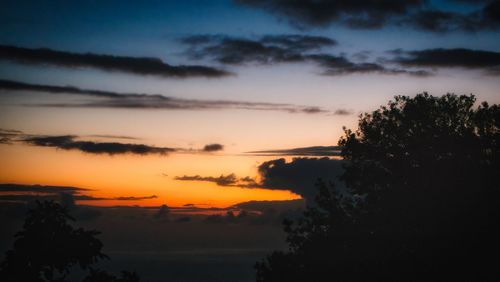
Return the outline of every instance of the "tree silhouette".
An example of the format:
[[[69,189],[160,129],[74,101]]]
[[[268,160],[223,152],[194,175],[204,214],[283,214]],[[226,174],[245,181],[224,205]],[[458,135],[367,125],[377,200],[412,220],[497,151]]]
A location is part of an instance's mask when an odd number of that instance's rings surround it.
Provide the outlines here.
[[[31,282],[40,281],[68,281],[67,277],[73,267],[78,266],[82,269],[90,269],[90,274],[84,281],[139,281],[136,273],[124,272],[120,279],[108,274],[109,279],[99,280],[97,274],[104,274],[104,272],[91,269],[90,267],[101,259],[108,257],[101,252],[103,245],[95,236],[101,232],[93,230],[75,229],[67,221],[75,221],[68,213],[66,207],[52,201],[37,202],[35,207],[29,211],[22,230],[15,235],[14,248],[6,253],[6,258],[0,265],[0,280],[8,282],[13,281],[27,281]]]
[[[500,141],[500,107],[483,103],[474,110],[475,96],[458,96],[449,94],[439,98],[423,93],[414,97],[398,96],[387,105],[373,112],[361,115],[357,131],[346,130],[339,142],[345,162],[345,172],[341,178],[347,184],[351,197],[341,197],[323,184],[317,199],[318,207],[308,208],[303,219],[297,222],[287,222],[285,228],[290,249],[287,253],[275,252],[263,262],[257,264],[257,281],[351,281],[370,280],[409,281],[488,281],[499,275],[495,262],[488,255],[495,255],[499,246],[500,195],[498,182]]]
[[[286,240],[289,246],[289,252],[274,252],[263,261],[256,264],[257,276],[257,281],[314,281],[315,277],[330,277],[331,268],[324,267],[324,261],[328,258],[331,265],[336,264],[335,260],[347,259],[350,254],[346,252],[353,239],[348,236],[353,233],[356,227],[355,216],[351,213],[355,211],[353,198],[347,198],[336,192],[332,185],[327,185],[319,180],[317,184],[319,192],[315,199],[316,206],[309,206],[304,213],[304,216],[295,222],[290,220],[284,220],[284,228],[287,234]],[[328,248],[328,252],[323,251]],[[336,254],[331,257],[331,253]]]

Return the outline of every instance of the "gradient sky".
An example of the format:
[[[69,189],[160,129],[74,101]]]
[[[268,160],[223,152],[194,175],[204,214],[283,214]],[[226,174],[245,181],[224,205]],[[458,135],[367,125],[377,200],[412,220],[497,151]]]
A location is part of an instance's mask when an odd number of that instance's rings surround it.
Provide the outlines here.
[[[233,185],[219,185],[213,181],[181,181],[174,178],[184,176],[217,177],[234,173],[237,178],[250,177],[258,183],[260,179],[258,168],[262,163],[279,158],[275,155],[250,154],[246,152],[336,145],[344,126],[355,128],[359,113],[375,109],[396,95],[413,95],[426,91],[434,95],[451,93],[476,95],[479,101],[500,103],[500,21],[498,1],[399,1],[403,8],[394,10],[392,5],[372,7],[374,1],[364,0],[342,8],[318,10],[313,0],[300,7],[281,1],[232,1],[228,0],[194,1],[17,1],[0,2],[0,80],[24,84],[23,89],[0,86],[0,126],[3,134],[14,133],[0,144],[0,183],[34,184],[81,187],[91,189],[90,195],[110,199],[88,202],[97,205],[131,204],[180,206],[188,203],[221,207],[252,200],[281,200],[299,198],[285,187],[270,189],[247,187],[238,182]],[[195,65],[231,74],[214,77],[203,74],[184,76],[134,72],[114,65],[112,69],[93,63],[87,53],[127,58],[150,57],[174,67]],[[156,148],[174,148],[175,152],[146,154],[93,152],[83,151],[80,143],[67,144],[74,141],[86,141],[98,143],[142,144]],[[304,49],[294,46],[284,51],[293,53],[296,59],[283,59],[275,50],[285,45],[266,42],[265,37],[330,40],[334,43]],[[180,108],[151,106],[169,102],[160,98],[139,106],[148,96],[121,98],[130,93],[167,96],[182,104]],[[108,96],[68,93],[68,88],[55,93],[39,86],[75,87],[80,89],[106,91]],[[47,48],[63,57],[69,53],[76,54],[77,62],[54,63],[54,59],[36,52],[40,48]],[[64,136],[75,138],[60,146],[37,143],[33,138]],[[157,195],[148,200],[120,201],[111,198],[125,196],[139,197]],[[222,144],[223,150],[202,150],[207,144]],[[236,61],[223,61],[221,56],[239,55]],[[205,41],[187,41],[202,35]],[[269,47],[259,54],[257,46]],[[227,44],[238,41],[238,48]],[[15,49],[25,55],[14,55]],[[285,157],[291,162],[292,152]],[[124,101],[135,106],[124,106]]]

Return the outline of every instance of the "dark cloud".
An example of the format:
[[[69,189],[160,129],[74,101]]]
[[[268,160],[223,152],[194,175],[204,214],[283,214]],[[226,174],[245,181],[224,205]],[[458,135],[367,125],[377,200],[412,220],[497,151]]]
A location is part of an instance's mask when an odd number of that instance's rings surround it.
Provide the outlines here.
[[[62,192],[58,194],[57,193],[41,194],[28,194],[24,193],[20,194],[4,194],[0,195],[0,201],[32,202],[36,200],[42,201],[46,200],[50,200],[59,201],[66,206],[74,206],[74,200],[91,201],[109,200],[128,201],[137,201],[150,199],[157,198],[155,195],[142,197],[127,196],[125,197],[113,197],[109,198],[101,197],[96,197],[88,195],[76,195]],[[8,192],[14,193],[14,191],[5,191]]]
[[[230,174],[226,175],[221,175],[218,177],[204,177],[199,175],[189,176],[186,175],[182,176],[178,176],[174,178],[175,180],[186,181],[200,181],[211,182],[215,183],[220,186],[226,186],[241,187],[252,188],[259,187],[255,180],[249,177],[238,178],[235,174]]]
[[[285,190],[289,190],[301,196],[309,201],[313,200],[317,192],[316,182],[320,179],[327,183],[332,182],[336,183],[340,190],[344,185],[339,181],[338,177],[343,173],[342,160],[331,159],[326,157],[322,158],[295,158],[290,162],[286,162],[284,158],[269,161],[262,163],[258,168],[258,172],[261,179],[260,184],[264,187],[270,189]]]
[[[450,11],[446,11],[433,9],[425,9],[418,12],[402,21],[403,24],[407,24],[415,27],[419,29],[435,32],[462,31],[474,32],[484,30],[499,30],[500,26],[500,1],[497,0],[481,1],[482,0],[474,1],[463,0],[465,1],[454,1],[457,2],[467,2],[481,7],[478,9],[474,9],[467,13],[458,13]]]
[[[332,76],[359,73],[404,74],[424,76],[429,74],[422,71],[414,71],[389,68],[374,62],[370,62],[356,63],[344,56],[336,56],[324,53],[312,52],[322,47],[333,45],[335,41],[326,37],[292,36],[287,35],[277,36],[264,36],[255,40],[217,35],[218,36],[203,35],[186,37],[183,42],[190,45],[188,53],[191,57],[196,59],[209,58],[223,64],[240,65],[249,63],[266,64],[291,63],[312,63],[322,68],[322,74]],[[310,108],[312,113],[316,109]],[[296,37],[301,39],[291,39]]]
[[[185,153],[202,153],[219,151],[223,149],[223,145],[219,144],[209,144],[200,149],[171,148],[165,147],[157,147],[143,144],[112,142],[103,142],[80,140],[81,136],[69,135],[58,135],[54,136],[26,134],[24,132],[15,130],[6,130],[0,129],[0,144],[9,144],[20,143],[43,147],[51,147],[66,150],[76,150],[87,153],[116,155],[119,154],[132,154],[145,155],[154,154],[165,155],[172,152]],[[133,137],[106,135],[89,135],[101,138],[124,139],[138,139]]]
[[[338,24],[357,29],[376,29],[391,25],[407,27],[432,32],[493,30],[498,30],[500,26],[500,1],[492,0],[481,0],[477,1],[469,0],[449,0],[452,2],[474,4],[462,13],[447,9],[446,5],[433,5],[432,1],[424,0],[339,0],[335,1],[325,0],[236,0],[234,1],[246,6],[262,9],[283,18],[287,19],[295,26],[300,28],[307,27],[325,27],[332,24]]]
[[[106,91],[82,89],[70,86],[54,86],[35,84],[31,84],[15,81],[0,79],[0,89],[15,91],[29,91],[42,92],[54,94],[64,94],[88,96],[99,98],[98,100],[92,101],[72,103],[44,104],[28,104],[34,106],[59,107],[77,107],[100,108],[117,108],[140,109],[157,109],[180,110],[204,110],[227,109],[253,110],[264,111],[278,111],[290,113],[304,113],[309,114],[328,113],[328,110],[318,107],[303,106],[281,103],[249,102],[241,101],[219,100],[199,100],[168,97],[157,94],[129,93],[122,93]]]
[[[226,186],[246,188],[261,188],[277,190],[288,190],[303,197],[308,201],[312,201],[317,192],[316,185],[319,179],[327,183],[335,183],[340,191],[346,191],[345,185],[339,181],[339,177],[343,172],[343,161],[326,157],[321,158],[295,158],[290,162],[286,162],[284,158],[269,161],[262,163],[258,168],[258,172],[260,181],[250,177],[238,178],[235,174],[223,175],[216,177],[206,177],[198,175],[192,176],[181,176],[175,177],[176,180],[193,181],[202,181],[213,182],[220,186]]]
[[[423,70],[410,70],[389,68],[378,63],[368,63],[370,62],[356,63],[351,61],[344,57],[325,54],[308,55],[309,60],[313,61],[324,69],[322,75],[333,76],[360,73],[374,73],[392,75],[404,74],[421,77],[431,76],[431,73]]]
[[[340,154],[341,147],[337,146],[313,146],[311,147],[307,147],[288,149],[271,150],[267,150],[255,151],[247,152],[247,154],[269,156],[339,156]]]
[[[307,107],[302,109],[301,108],[301,112],[312,114],[324,112],[325,111],[318,107]]]
[[[458,13],[450,11],[446,11],[433,9],[425,9],[418,12],[401,21],[401,24],[413,26],[418,29],[434,32],[464,31],[473,32],[484,30],[498,30],[500,27],[500,1],[478,1],[474,4],[482,5],[481,9],[472,11],[468,13]]]
[[[241,64],[253,62],[263,64],[291,62],[300,62],[305,60],[303,53],[306,52],[336,45],[336,41],[327,37],[300,35],[266,35],[254,40],[243,38],[233,37],[218,35],[197,35],[185,37],[180,41],[191,46],[186,53],[191,57],[197,59],[208,57],[224,64]]]
[[[0,45],[0,59],[13,61],[24,64],[47,65],[53,65],[70,68],[85,67],[90,67],[100,69],[106,71],[117,71],[130,73],[140,75],[155,75],[165,77],[175,77],[179,78],[198,77],[222,77],[230,75],[229,72],[211,67],[194,65],[185,65],[173,66],[165,63],[158,58],[142,57],[134,57],[118,56],[88,53],[76,53],[46,49],[48,48],[32,49],[13,46]]]
[[[33,185],[9,184],[0,184],[0,192],[4,193],[5,192],[20,193],[18,192],[41,193],[76,193],[85,191],[89,191],[90,189],[74,187],[66,186],[55,186]]]
[[[60,202],[61,204],[70,209],[76,208],[75,197],[80,196],[84,196],[80,193],[91,191],[90,189],[66,186],[54,186],[34,185],[12,184],[0,184],[0,202],[32,203],[37,200],[42,201],[47,200]]]
[[[0,128],[0,144],[11,144],[14,138],[15,140],[22,132],[17,130],[13,130],[3,129]]]
[[[105,134],[95,134],[93,135],[88,135],[88,137],[106,138],[107,139],[116,139],[133,140],[140,140],[140,138],[133,137],[129,136],[109,135]]]
[[[498,24],[500,24],[500,1],[489,1],[488,5],[485,6],[483,10],[483,14],[485,18],[493,23]]]
[[[318,26],[323,27],[335,22],[343,24],[355,28],[380,28],[389,21],[392,17],[399,16],[404,16],[413,10],[421,7],[425,4],[426,0],[357,0],[359,1],[345,0],[332,1],[328,0],[257,0],[236,0],[235,2],[248,6],[263,9],[272,13],[288,19],[293,23],[300,26]]]
[[[290,52],[283,48],[278,46],[269,46],[265,45],[261,42],[251,40],[236,38],[223,38],[214,44],[210,44],[199,49],[191,49],[191,58],[204,58],[208,57],[215,60],[220,63],[227,64],[238,65],[253,62],[261,64],[265,64],[289,62],[300,62],[304,60],[300,53]]]
[[[0,201],[10,201],[29,202],[37,200],[53,200],[58,201],[62,204],[69,207],[75,207],[75,200],[84,200],[88,201],[105,200],[132,201],[145,200],[159,198],[155,195],[139,197],[133,196],[109,197],[98,197],[82,194],[81,193],[87,192],[93,190],[84,188],[65,186],[55,186],[33,185],[11,184],[0,184]]]
[[[354,113],[350,110],[344,109],[338,109],[336,110],[335,110],[333,114],[336,115],[344,115],[344,116],[348,115],[352,115]]]
[[[132,196],[124,196],[111,198],[109,199],[116,200],[130,201],[141,200],[145,200],[158,198],[158,196],[154,195],[150,195],[152,196],[144,196],[140,197]]]
[[[329,47],[334,46],[338,44],[336,40],[326,37],[321,36],[299,35],[268,35],[261,37],[260,42],[267,44],[271,44],[284,47],[289,51],[294,51],[298,52],[309,51],[325,47]]]
[[[428,67],[432,67],[436,68],[445,67],[445,68],[454,67],[469,69],[481,69],[490,74],[499,74],[500,66],[500,53],[498,52],[475,50],[459,48],[461,49],[430,49],[415,51],[407,51],[395,50],[394,54],[399,54],[395,61],[396,62],[402,65],[409,66]]]
[[[87,195],[73,195],[73,196],[75,200],[94,201],[107,200],[128,201],[138,201],[152,199],[158,198],[159,197],[155,195],[147,196],[143,196],[139,197],[135,196],[130,196],[110,197],[98,197]]]
[[[24,142],[32,145],[46,147],[52,147],[65,150],[76,150],[87,153],[96,154],[107,154],[111,155],[120,154],[127,154],[127,153],[140,155],[155,154],[165,155],[176,150],[172,148],[151,146],[142,144],[121,143],[115,142],[104,142],[82,141],[75,140],[76,136],[65,135],[63,136],[37,136],[24,139]]]
[[[0,202],[25,202],[25,203],[37,201],[55,201],[59,200],[60,196],[57,194],[41,194],[37,195],[31,194],[1,194],[0,197]]]
[[[437,10],[430,10],[423,10],[416,13],[413,16],[406,19],[402,20],[401,24],[413,26],[418,29],[435,32],[445,32],[453,30],[472,29],[475,24],[469,20],[469,17],[459,14],[452,12],[443,11]]]
[[[213,152],[220,151],[224,149],[224,146],[220,144],[208,144],[206,145],[205,145],[202,151],[207,152]]]

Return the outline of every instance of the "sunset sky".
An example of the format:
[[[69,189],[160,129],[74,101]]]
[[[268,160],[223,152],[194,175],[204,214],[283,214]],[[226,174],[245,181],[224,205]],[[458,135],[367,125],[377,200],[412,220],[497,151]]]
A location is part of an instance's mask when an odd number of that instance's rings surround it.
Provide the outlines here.
[[[343,133],[342,127],[356,128],[359,113],[374,110],[396,95],[413,95],[426,91],[434,95],[450,93],[476,95],[479,101],[500,103],[500,1],[432,0],[378,1],[340,1],[338,6],[312,1],[253,0],[167,1],[2,1],[0,7],[0,184],[67,186],[89,189],[74,192],[77,202],[92,205],[182,206],[191,204],[202,207],[224,207],[252,200],[294,200],[308,194],[278,173],[300,162],[293,157],[319,157],[338,158],[337,141]],[[0,190],[0,196],[13,195],[13,191]],[[40,193],[33,188],[29,193]]]

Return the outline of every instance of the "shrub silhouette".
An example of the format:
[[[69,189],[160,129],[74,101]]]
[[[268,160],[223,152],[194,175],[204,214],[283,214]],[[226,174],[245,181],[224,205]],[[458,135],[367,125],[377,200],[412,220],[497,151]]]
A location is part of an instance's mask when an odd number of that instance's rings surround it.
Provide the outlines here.
[[[90,275],[83,281],[139,281],[135,273],[124,272],[120,279],[108,274],[112,279],[100,280],[96,279],[97,273],[103,274],[106,272],[93,270],[90,267],[101,259],[108,258],[101,252],[103,245],[95,236],[101,232],[93,230],[75,229],[67,221],[75,221],[68,213],[67,209],[54,201],[37,202],[35,207],[29,211],[22,230],[15,235],[14,249],[7,251],[5,260],[0,265],[0,281],[25,281],[29,282],[42,281],[66,281],[72,267],[77,266],[84,270],[90,269]]]
[[[339,142],[345,162],[345,172],[341,178],[347,185],[350,196],[336,192],[331,186],[320,183],[320,192],[316,200],[318,207],[309,207],[301,220],[285,223],[289,252],[275,252],[256,265],[258,281],[493,281],[500,277],[493,255],[497,254],[500,216],[499,186],[498,182],[500,141],[500,107],[483,103],[474,110],[475,96],[458,96],[451,94],[436,98],[424,92],[414,97],[398,96],[387,105],[373,112],[361,115],[357,131],[346,130]]]

